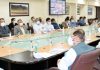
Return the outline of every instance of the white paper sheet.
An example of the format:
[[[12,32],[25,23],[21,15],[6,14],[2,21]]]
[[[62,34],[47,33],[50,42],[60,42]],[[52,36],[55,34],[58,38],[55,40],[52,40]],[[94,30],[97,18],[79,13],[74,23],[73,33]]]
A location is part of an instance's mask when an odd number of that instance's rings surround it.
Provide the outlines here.
[[[37,58],[47,58],[53,55],[49,53],[44,52],[42,53],[37,52],[39,53],[33,53],[34,57]]]

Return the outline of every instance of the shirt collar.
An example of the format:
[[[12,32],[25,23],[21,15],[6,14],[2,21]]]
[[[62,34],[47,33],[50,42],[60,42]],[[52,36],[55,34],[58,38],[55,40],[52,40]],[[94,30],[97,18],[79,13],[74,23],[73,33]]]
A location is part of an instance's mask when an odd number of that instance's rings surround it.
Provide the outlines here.
[[[78,43],[76,46],[75,44],[75,48],[77,46],[79,46],[86,43],[83,42]]]

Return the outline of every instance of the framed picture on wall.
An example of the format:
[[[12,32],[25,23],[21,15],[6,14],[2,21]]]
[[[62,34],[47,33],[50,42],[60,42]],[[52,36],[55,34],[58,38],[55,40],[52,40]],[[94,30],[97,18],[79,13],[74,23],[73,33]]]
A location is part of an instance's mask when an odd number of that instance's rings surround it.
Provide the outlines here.
[[[92,6],[88,6],[88,15],[92,15],[93,11],[93,10]]]
[[[14,3],[10,2],[9,5],[9,15],[12,16],[29,16],[29,3]]]
[[[69,15],[70,6],[68,5],[66,5],[66,15]]]

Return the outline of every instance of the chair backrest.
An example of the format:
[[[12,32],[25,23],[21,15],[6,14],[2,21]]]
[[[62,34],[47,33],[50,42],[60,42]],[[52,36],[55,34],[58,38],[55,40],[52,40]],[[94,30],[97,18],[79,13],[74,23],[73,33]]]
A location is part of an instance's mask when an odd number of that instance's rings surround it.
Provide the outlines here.
[[[82,54],[76,58],[75,62],[72,64],[71,69],[72,70],[93,70],[93,67],[97,61],[98,56],[99,58],[100,53],[100,49],[95,49],[97,50],[91,51],[87,53]]]

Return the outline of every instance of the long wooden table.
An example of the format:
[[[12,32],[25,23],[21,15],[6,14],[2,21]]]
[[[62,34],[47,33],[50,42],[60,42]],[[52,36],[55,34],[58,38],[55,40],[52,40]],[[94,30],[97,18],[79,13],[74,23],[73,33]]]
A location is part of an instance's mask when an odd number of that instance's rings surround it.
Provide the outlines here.
[[[44,52],[47,53],[53,53],[49,51],[51,51],[51,50],[56,48],[60,48],[64,49],[63,51],[59,51],[58,53],[53,54],[53,55],[46,58],[36,58],[34,57],[32,52],[27,50],[28,49],[14,48],[16,47],[2,46],[0,48],[0,67],[4,68],[6,70],[35,70],[33,69],[38,70],[44,70],[46,68],[53,67],[51,66],[56,66],[57,59],[61,58],[67,50],[71,48],[70,44],[69,46],[68,43],[61,42],[59,43],[53,44],[45,46],[39,48],[38,51],[40,53]],[[95,36],[100,35],[100,33],[97,33],[97,34],[89,36],[89,38],[87,35],[86,42],[87,44],[91,44],[90,43],[97,45],[98,42],[100,42],[100,38],[99,38]],[[31,37],[36,35],[21,35],[21,36],[10,38],[5,38],[4,40],[8,39],[11,40],[15,40],[19,38],[30,38],[28,37],[32,38]]]
[[[5,46],[7,47],[0,47],[0,57],[2,57],[14,54],[26,51],[26,49],[22,49],[10,47]]]
[[[0,60],[0,66],[4,68],[6,70],[35,70],[33,69],[39,70],[43,70],[50,67],[55,66],[56,66],[57,59],[61,58],[64,54],[64,52],[66,52],[70,47],[69,48],[67,44],[60,43],[62,44],[58,44],[53,47],[49,46],[48,47],[44,46],[46,47],[41,47],[39,50],[39,52],[48,52],[49,54],[48,50],[49,52],[51,48],[52,49],[59,46],[59,45],[63,48],[67,50],[65,51],[63,51],[56,54],[47,58],[38,58],[38,59],[33,56],[32,52],[24,50],[24,49],[13,48],[9,47],[1,47],[0,50],[0,57],[1,55]],[[91,43],[95,42],[94,43],[94,45],[96,40],[98,43],[100,40],[100,39],[96,39],[95,41],[90,42]],[[2,50],[2,54],[1,52]]]

